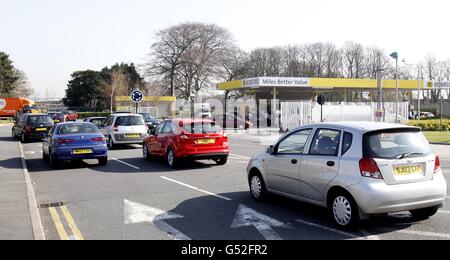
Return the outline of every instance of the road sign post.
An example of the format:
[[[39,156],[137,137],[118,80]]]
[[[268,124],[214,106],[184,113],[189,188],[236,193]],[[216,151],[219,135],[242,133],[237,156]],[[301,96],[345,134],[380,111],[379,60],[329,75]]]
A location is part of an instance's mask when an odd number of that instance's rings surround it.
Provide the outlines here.
[[[138,90],[134,90],[131,94],[131,99],[135,104],[135,113],[137,114],[139,111],[139,103],[141,103],[143,99],[144,95],[142,91]]]

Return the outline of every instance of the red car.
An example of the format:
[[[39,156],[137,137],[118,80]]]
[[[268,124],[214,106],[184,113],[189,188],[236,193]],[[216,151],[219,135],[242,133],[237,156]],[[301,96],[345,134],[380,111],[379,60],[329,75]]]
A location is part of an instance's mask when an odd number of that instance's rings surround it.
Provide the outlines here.
[[[75,113],[71,111],[64,111],[60,112],[63,113],[65,115],[66,121],[71,121],[76,122],[78,118],[78,115]]]
[[[169,167],[174,168],[182,159],[203,160],[213,160],[219,165],[226,165],[229,154],[229,149],[228,138],[220,126],[216,125],[216,123],[207,119],[175,119],[164,121],[151,131],[149,136],[144,139],[143,150],[144,159],[149,160],[154,157],[165,157]]]

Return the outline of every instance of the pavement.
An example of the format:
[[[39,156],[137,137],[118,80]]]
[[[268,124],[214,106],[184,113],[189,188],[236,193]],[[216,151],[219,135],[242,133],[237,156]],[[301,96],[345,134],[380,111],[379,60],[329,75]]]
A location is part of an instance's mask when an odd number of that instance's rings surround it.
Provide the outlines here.
[[[251,199],[248,189],[245,170],[249,159],[280,137],[276,134],[261,137],[241,131],[229,133],[231,152],[229,163],[223,167],[207,161],[186,164],[176,170],[170,170],[160,161],[148,162],[142,159],[142,146],[125,146],[110,152],[108,166],[98,166],[95,161],[87,161],[76,164],[65,164],[59,169],[52,171],[42,159],[42,146],[40,142],[23,144],[26,163],[32,182],[46,239],[53,240],[67,239],[78,240],[120,240],[124,239],[163,240],[181,239],[204,240],[300,240],[317,239],[321,240],[360,239],[376,240],[381,239],[395,240],[402,239],[427,240],[450,239],[449,203],[435,217],[423,222],[414,222],[404,213],[370,219],[361,229],[347,232],[336,230],[328,218],[325,209],[272,195],[266,202],[257,202]],[[0,214],[2,218],[0,225],[0,239],[32,239],[31,223],[25,195],[26,191],[18,153],[18,144],[9,137],[9,128],[0,127],[0,204]],[[447,146],[432,146],[441,156],[445,176],[450,184],[450,152]],[[9,194],[10,200],[3,202],[4,194]]]
[[[27,190],[19,149],[19,143],[11,140],[6,133],[9,133],[10,128],[4,127],[0,127],[1,134],[0,137],[0,192],[0,240],[29,240],[34,239],[27,196]]]

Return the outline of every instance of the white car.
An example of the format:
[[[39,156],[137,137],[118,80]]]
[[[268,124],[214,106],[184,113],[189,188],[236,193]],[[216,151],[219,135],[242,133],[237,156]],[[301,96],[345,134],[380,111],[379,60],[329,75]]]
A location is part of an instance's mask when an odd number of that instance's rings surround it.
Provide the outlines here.
[[[414,219],[421,220],[426,219],[436,214],[446,200],[447,192],[447,185],[441,169],[439,157],[433,153],[431,147],[419,128],[401,125],[369,122],[344,122],[313,125],[299,128],[288,133],[266,151],[253,157],[249,163],[247,170],[251,195],[257,200],[262,200],[268,192],[274,193],[309,203],[328,208],[332,219],[341,228],[353,227],[360,221],[368,218],[373,215],[410,211]]]
[[[124,144],[142,144],[145,136],[147,136],[148,128],[142,115],[134,114],[128,114],[125,113],[121,114],[113,114],[108,117],[105,121],[104,125],[102,126],[101,131],[108,140],[108,147],[113,150],[117,145]]]

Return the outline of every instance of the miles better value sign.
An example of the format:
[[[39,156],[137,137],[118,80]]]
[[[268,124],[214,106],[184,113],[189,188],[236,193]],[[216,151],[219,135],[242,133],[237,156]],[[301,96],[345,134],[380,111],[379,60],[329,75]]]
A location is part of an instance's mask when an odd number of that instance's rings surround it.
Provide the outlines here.
[[[248,79],[244,80],[244,87],[256,88],[263,87],[306,87],[310,86],[310,79],[308,78],[299,78],[279,77],[260,77],[256,78]]]

